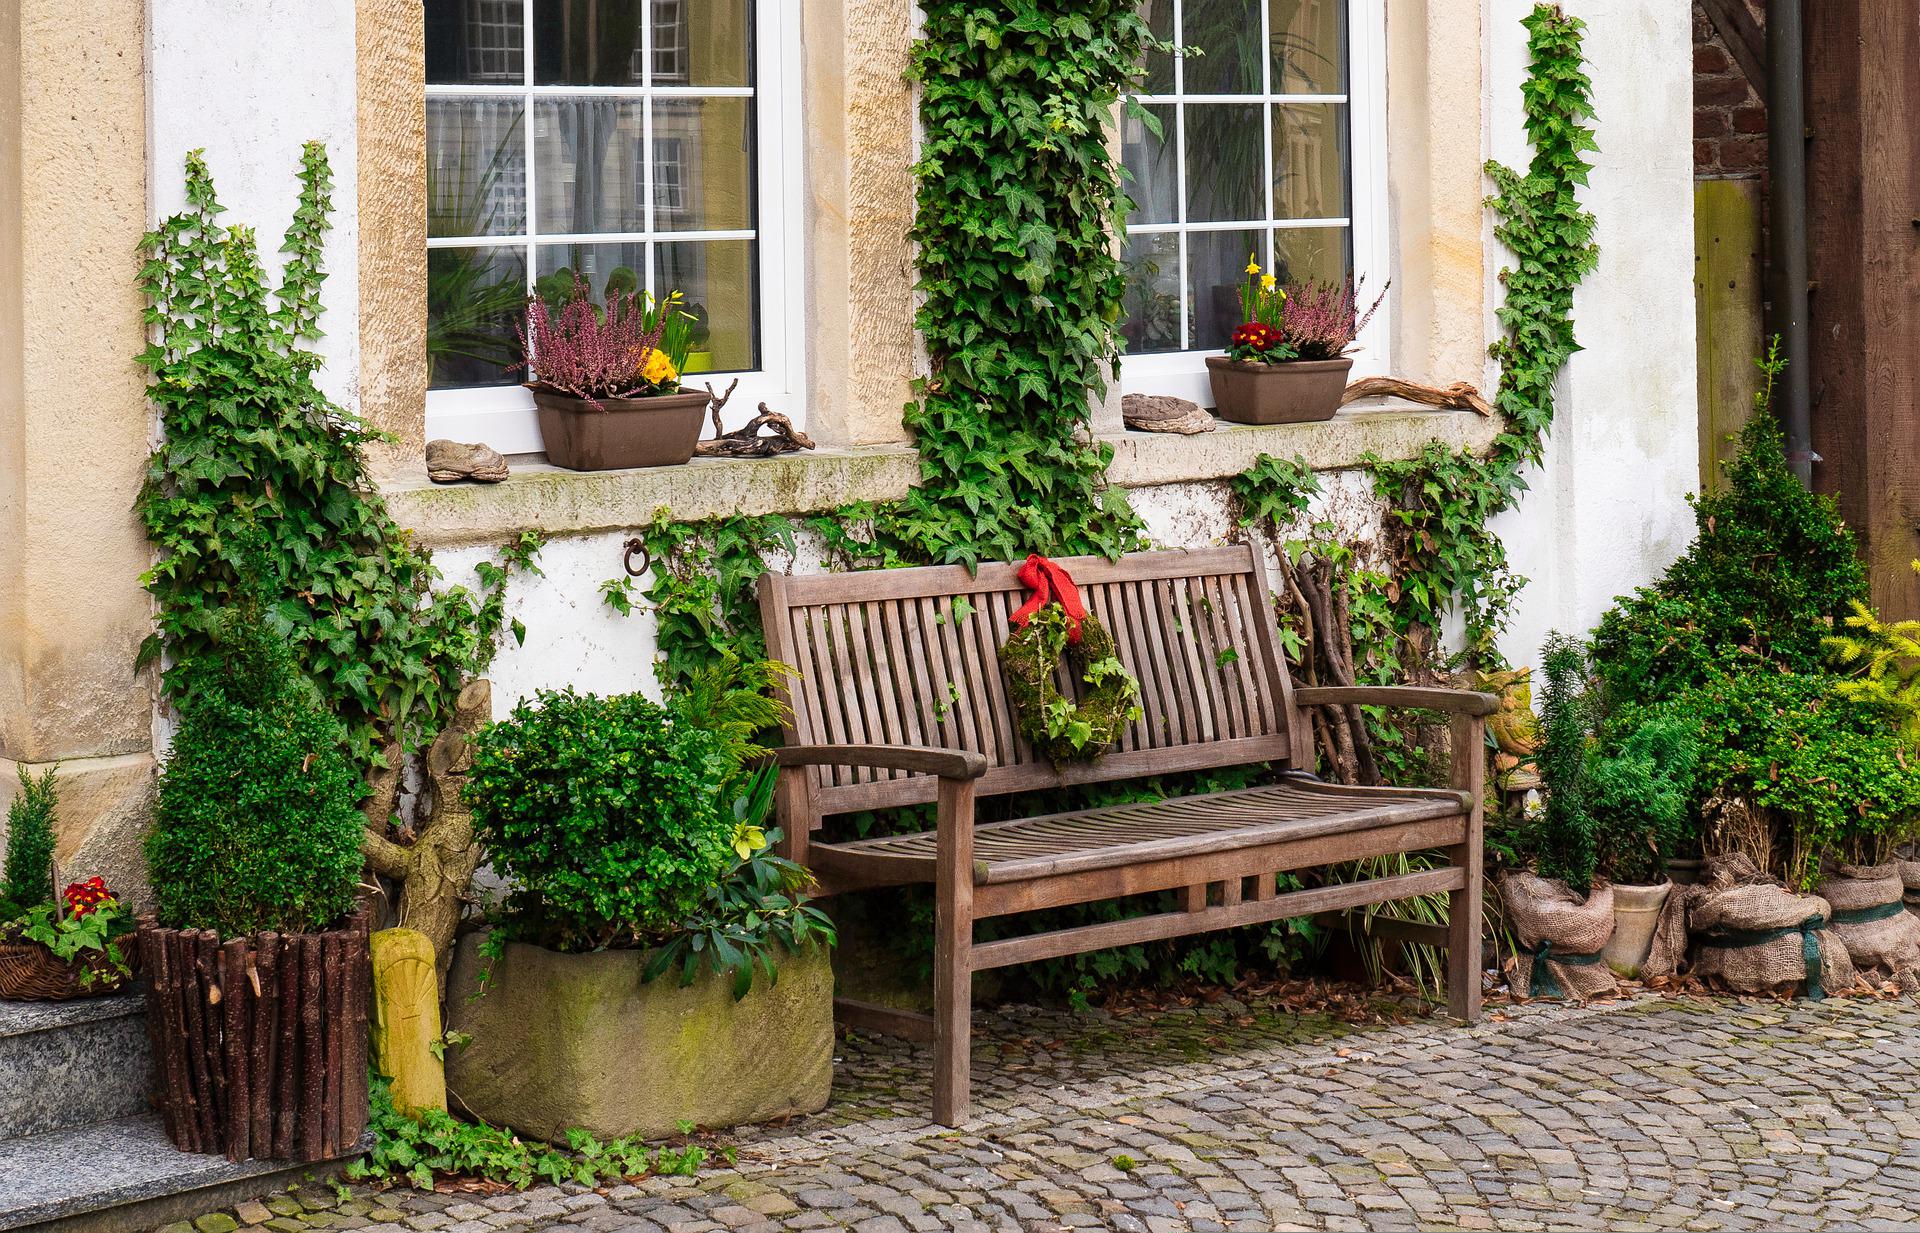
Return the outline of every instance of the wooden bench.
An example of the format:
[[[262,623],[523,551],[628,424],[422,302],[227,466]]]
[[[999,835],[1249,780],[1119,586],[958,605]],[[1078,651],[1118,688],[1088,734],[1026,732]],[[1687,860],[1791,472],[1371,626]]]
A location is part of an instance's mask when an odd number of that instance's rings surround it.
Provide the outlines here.
[[[1119,659],[1140,679],[1143,715],[1103,759],[1057,767],[1035,756],[1018,732],[997,654],[1024,595],[1012,565],[916,568],[762,579],[760,597],[770,655],[796,668],[777,800],[786,854],[814,870],[825,894],[918,882],[936,887],[935,1014],[931,1017],[837,1002],[842,1020],[933,1042],[935,1121],[956,1126],[968,1115],[971,973],[1007,965],[1442,892],[1450,897],[1452,924],[1425,937],[1448,948],[1449,1011],[1469,1021],[1480,1013],[1483,719],[1497,704],[1487,693],[1400,687],[1294,688],[1289,680],[1263,566],[1252,547],[1238,547],[1065,560],[1089,609],[1115,637]],[[1341,787],[1314,779],[1310,721],[1300,707],[1379,704],[1450,711],[1456,760],[1449,790]],[[1285,773],[1271,786],[974,825],[978,797],[1259,763],[1275,763]],[[975,920],[1166,890],[1180,892],[1180,910],[976,944]],[[1444,867],[1276,894],[1278,872],[1434,848],[1446,853]],[[934,831],[832,844],[812,840],[824,817],[937,801]]]

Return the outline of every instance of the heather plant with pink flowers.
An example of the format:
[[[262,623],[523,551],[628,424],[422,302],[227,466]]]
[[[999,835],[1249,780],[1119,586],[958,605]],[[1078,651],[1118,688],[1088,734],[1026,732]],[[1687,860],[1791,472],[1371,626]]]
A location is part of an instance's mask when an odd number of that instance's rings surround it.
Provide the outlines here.
[[[526,368],[537,386],[550,392],[582,399],[600,409],[602,399],[641,398],[680,392],[679,379],[685,362],[691,318],[683,311],[678,290],[659,300],[646,293],[609,292],[604,306],[596,304],[583,281],[555,310],[539,296],[529,300],[524,328],[520,332]]]
[[[1289,284],[1286,291],[1285,340],[1301,361],[1331,360],[1344,355],[1385,299],[1390,283],[1363,313],[1357,310],[1358,285],[1349,278],[1340,284],[1315,282]]]

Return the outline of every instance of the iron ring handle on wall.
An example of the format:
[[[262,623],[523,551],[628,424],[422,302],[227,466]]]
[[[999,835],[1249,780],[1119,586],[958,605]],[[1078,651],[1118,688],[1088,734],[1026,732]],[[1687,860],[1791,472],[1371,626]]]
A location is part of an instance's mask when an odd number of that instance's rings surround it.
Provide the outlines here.
[[[627,574],[632,577],[639,577],[647,573],[652,568],[652,557],[642,537],[632,537],[624,545],[623,563]],[[633,562],[636,552],[643,558],[642,563],[637,569]]]

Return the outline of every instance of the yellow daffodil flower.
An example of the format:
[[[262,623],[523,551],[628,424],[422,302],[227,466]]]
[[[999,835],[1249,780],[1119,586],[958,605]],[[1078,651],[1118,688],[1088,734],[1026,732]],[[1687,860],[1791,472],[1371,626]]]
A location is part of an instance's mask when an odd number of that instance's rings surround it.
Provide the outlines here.
[[[1262,277],[1261,282],[1262,290],[1272,292],[1275,288],[1277,284],[1277,279],[1275,275],[1271,274],[1267,274]]]
[[[1250,253],[1249,262],[1245,272],[1250,275],[1255,275],[1260,273],[1261,268],[1257,262],[1255,254]]]

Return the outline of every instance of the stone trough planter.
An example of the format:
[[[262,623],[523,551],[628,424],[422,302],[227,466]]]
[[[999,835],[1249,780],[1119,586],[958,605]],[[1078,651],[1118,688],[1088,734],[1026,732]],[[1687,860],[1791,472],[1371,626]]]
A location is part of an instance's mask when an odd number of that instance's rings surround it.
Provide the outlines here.
[[[649,952],[619,950],[572,956],[516,942],[495,962],[484,995],[474,998],[488,962],[479,952],[484,935],[472,933],[460,942],[448,984],[450,1028],[471,1037],[471,1043],[446,1053],[449,1093],[471,1114],[525,1135],[563,1144],[567,1131],[581,1128],[600,1138],[669,1136],[685,1121],[711,1129],[818,1111],[828,1103],[832,1077],[832,975],[828,948],[781,957],[776,985],[757,976],[751,993],[736,1003],[730,981],[704,972],[691,986],[681,987],[677,969],[647,984],[641,978]]]

